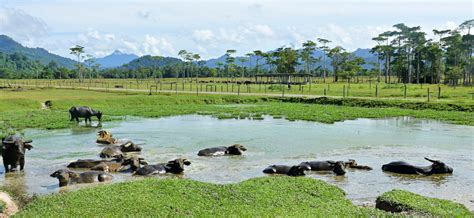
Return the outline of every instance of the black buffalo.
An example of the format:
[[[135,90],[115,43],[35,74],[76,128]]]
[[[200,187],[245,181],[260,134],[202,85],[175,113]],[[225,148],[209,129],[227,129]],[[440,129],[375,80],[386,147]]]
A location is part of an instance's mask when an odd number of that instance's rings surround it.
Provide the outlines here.
[[[71,107],[69,111],[70,115],[70,121],[73,121],[74,119],[78,122],[79,122],[79,118],[85,118],[85,122],[87,123],[87,121],[91,122],[91,118],[92,116],[96,116],[100,122],[103,114],[100,110],[95,110],[87,106],[75,107],[76,106]]]
[[[160,163],[152,165],[146,165],[138,169],[134,174],[143,176],[148,175],[161,174],[168,173],[179,174],[183,172],[185,164],[187,166],[191,164],[191,162],[187,160],[182,158],[178,158],[178,159],[173,160],[166,163]]]
[[[291,176],[303,176],[305,175],[304,171],[306,171],[311,170],[309,166],[305,165],[296,165],[292,166],[282,165],[272,165],[270,166],[269,166],[263,170],[263,173],[270,174],[285,174]]]
[[[104,147],[100,154],[101,159],[102,158],[123,158],[124,156],[124,152],[139,152],[143,149],[138,145],[135,144],[131,142],[118,146],[115,145]]]
[[[29,150],[33,148],[31,144],[32,140],[23,141],[22,138],[16,135],[11,135],[2,139],[2,154],[4,167],[6,173],[16,171],[17,166],[20,165],[20,170],[24,170],[25,160],[25,153],[27,148]]]
[[[453,173],[453,168],[452,168],[448,166],[444,163],[438,160],[433,160],[425,157],[426,160],[432,162],[432,165],[428,166],[415,166],[406,162],[402,161],[398,161],[389,163],[382,166],[382,170],[385,171],[403,174],[420,174],[424,175],[441,174],[449,173],[449,174]]]
[[[129,158],[118,158],[110,160],[101,160],[85,159],[81,159],[70,163],[67,167],[70,168],[87,168],[93,170],[97,170],[107,172],[121,172],[129,170],[133,172],[140,168],[140,164],[146,164],[143,158],[135,157],[131,157]],[[127,166],[129,166],[128,168],[127,170]]]
[[[72,171],[66,169],[62,169],[56,171],[49,176],[59,179],[59,185],[60,187],[65,186],[72,184],[83,183],[89,183],[102,182],[111,181],[113,178],[113,176],[105,172],[91,171],[80,173],[76,173]]]
[[[346,173],[345,169],[347,164],[342,161],[307,161],[309,162],[304,162],[300,163],[300,165],[304,165],[309,167],[312,171],[332,171],[337,175],[343,175]]]
[[[212,156],[231,155],[242,155],[243,151],[244,151],[248,150],[242,145],[238,144],[234,144],[234,145],[227,147],[223,146],[219,147],[208,148],[201,150],[198,152],[198,156]]]

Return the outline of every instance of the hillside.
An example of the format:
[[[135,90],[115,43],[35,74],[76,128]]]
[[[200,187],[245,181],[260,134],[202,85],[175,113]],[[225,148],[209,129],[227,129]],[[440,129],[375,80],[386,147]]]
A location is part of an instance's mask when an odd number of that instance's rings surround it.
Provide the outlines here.
[[[127,64],[123,64],[122,68],[131,69],[136,69],[146,67],[150,68],[154,68],[168,66],[178,64],[182,62],[181,60],[177,58],[169,57],[155,56],[147,55],[133,60]]]
[[[56,61],[58,65],[66,67],[72,69],[77,61],[57,55],[53,54],[42,48],[29,48],[22,45],[11,38],[5,35],[0,35],[0,52],[7,54],[19,53],[25,56],[31,60],[36,60],[40,62],[45,65],[52,61]]]

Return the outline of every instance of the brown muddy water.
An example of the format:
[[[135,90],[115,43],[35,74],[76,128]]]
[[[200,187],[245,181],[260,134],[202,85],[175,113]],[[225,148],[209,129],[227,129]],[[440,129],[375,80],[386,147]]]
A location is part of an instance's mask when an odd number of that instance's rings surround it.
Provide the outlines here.
[[[118,122],[107,122],[98,128],[79,126],[73,129],[57,130],[25,130],[25,137],[33,139],[34,149],[27,152],[25,172],[6,175],[2,166],[1,170],[0,183],[15,192],[33,194],[45,194],[59,191],[57,178],[48,177],[51,173],[78,159],[97,158],[102,147],[95,143],[97,131],[103,128],[111,131],[116,138],[126,138],[143,145],[142,155],[150,163],[164,162],[179,157],[186,157],[193,163],[185,169],[183,177],[201,181],[221,184],[238,182],[251,178],[265,176],[261,171],[267,166],[273,164],[297,164],[303,161],[318,160],[339,160],[356,159],[359,164],[373,166],[373,171],[349,170],[345,176],[336,176],[331,173],[308,173],[307,177],[320,179],[336,185],[345,190],[349,198],[358,204],[374,201],[377,196],[392,189],[402,189],[432,197],[454,200],[474,209],[474,154],[473,149],[474,127],[441,123],[436,121],[415,119],[407,117],[383,119],[359,119],[329,124],[301,121],[289,121],[265,116],[263,120],[235,119],[221,120],[210,116],[189,115],[155,119],[131,118]],[[391,161],[402,160],[418,165],[430,165],[423,157],[439,159],[455,169],[453,175],[419,176],[409,176],[381,172],[381,166]],[[231,145],[237,143],[244,144],[248,149],[242,157],[198,157],[196,152],[202,148]],[[133,179],[132,175],[116,173],[114,182]]]

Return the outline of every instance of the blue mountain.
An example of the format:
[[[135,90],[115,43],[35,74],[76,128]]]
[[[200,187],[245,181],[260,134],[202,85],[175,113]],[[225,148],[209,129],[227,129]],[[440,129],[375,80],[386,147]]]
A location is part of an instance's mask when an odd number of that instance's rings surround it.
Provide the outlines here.
[[[129,54],[123,53],[118,50],[116,50],[111,54],[102,58],[97,58],[97,63],[100,64],[101,68],[110,68],[119,67],[130,62],[135,59],[139,58],[137,55],[133,54]]]

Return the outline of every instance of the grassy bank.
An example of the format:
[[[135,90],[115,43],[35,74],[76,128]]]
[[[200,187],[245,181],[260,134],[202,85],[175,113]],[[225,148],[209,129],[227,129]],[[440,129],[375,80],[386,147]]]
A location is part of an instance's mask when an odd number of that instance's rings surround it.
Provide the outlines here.
[[[363,100],[366,103],[352,106],[348,104],[340,105],[324,102],[324,104],[316,102],[303,102],[308,100],[298,100],[263,97],[212,95],[203,95],[197,96],[189,94],[172,94],[148,95],[144,93],[111,93],[95,91],[50,89],[26,89],[22,91],[14,91],[4,88],[0,93],[0,119],[2,123],[2,133],[8,132],[12,129],[17,130],[28,128],[42,128],[47,129],[68,128],[77,124],[69,121],[68,109],[74,105],[87,105],[103,111],[106,115],[105,120],[119,119],[123,116],[161,117],[166,116],[198,113],[212,115],[222,118],[253,117],[258,118],[265,114],[285,117],[290,120],[304,120],[331,123],[348,119],[365,118],[378,118],[402,116],[409,116],[426,119],[434,119],[459,124],[474,125],[474,115],[469,111],[472,107],[463,105],[458,107],[468,111],[451,111],[435,109],[426,109],[421,110],[400,108],[395,104],[379,108],[367,107],[363,104],[371,105],[369,100]],[[52,100],[53,104],[52,110],[41,109],[41,103],[47,100]],[[449,106],[438,103],[436,107],[444,107],[455,108],[458,106]],[[350,103],[352,100],[343,100]]]
[[[39,197],[25,207],[17,216],[22,217],[62,217],[66,216],[95,217],[99,216],[116,217],[133,216],[137,217],[150,216],[230,216],[265,216],[318,217],[330,215],[335,216],[350,217],[388,216],[395,215],[381,210],[356,206],[351,203],[340,188],[315,179],[300,177],[273,176],[251,179],[237,184],[219,185],[175,178],[160,179],[150,178],[132,182],[104,185],[72,192]],[[427,205],[426,207],[416,207],[416,210],[409,211],[408,215],[447,216],[466,216],[473,215],[464,206],[448,201],[423,197],[409,192],[392,191],[383,195],[383,198],[400,199],[408,205],[412,204]]]

